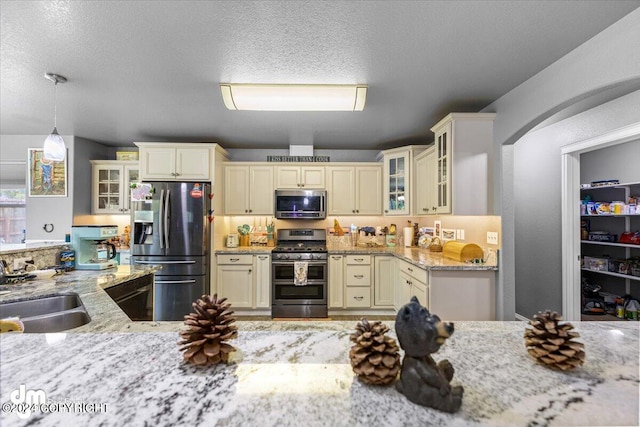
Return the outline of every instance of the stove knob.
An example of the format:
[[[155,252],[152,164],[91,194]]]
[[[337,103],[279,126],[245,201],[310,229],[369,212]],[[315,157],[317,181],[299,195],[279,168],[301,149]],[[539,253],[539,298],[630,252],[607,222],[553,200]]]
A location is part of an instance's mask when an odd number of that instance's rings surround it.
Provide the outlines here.
[[[283,255],[284,260],[285,259],[289,259],[289,255],[288,254],[284,254],[286,255]]]
[[[303,257],[301,255],[297,255],[297,259],[299,260]]]

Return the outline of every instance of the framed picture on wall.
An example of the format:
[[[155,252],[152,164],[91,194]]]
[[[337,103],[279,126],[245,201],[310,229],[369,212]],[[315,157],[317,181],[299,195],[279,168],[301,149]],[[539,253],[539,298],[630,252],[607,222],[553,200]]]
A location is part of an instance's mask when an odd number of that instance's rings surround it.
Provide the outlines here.
[[[28,162],[27,166],[28,172],[28,197],[67,197],[67,156],[63,161],[57,162],[43,158],[43,150],[36,148],[28,148]]]

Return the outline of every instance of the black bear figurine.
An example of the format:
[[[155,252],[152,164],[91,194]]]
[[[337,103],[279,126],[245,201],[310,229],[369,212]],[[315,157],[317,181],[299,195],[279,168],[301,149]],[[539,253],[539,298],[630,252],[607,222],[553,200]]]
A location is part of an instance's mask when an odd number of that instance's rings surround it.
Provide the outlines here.
[[[409,303],[400,308],[396,318],[395,329],[399,342],[405,353],[399,380],[396,384],[396,389],[411,401],[417,404],[452,413],[457,411],[462,404],[463,387],[449,385],[455,370],[448,360],[442,360],[437,365],[430,354],[437,352],[446,339],[451,336],[454,330],[454,324],[442,322],[438,316],[430,314],[426,308],[420,305],[418,299],[414,296]]]

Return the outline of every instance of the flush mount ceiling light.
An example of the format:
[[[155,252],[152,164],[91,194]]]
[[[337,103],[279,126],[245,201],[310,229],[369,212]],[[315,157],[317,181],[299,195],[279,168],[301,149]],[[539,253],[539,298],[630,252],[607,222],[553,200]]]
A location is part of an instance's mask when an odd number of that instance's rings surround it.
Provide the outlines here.
[[[363,111],[366,99],[367,85],[325,85],[319,84],[315,85],[289,84],[234,84],[222,83],[220,87],[225,105],[229,110],[284,111]]]
[[[50,135],[48,135],[44,143],[43,152],[43,158],[55,161],[63,161],[66,155],[66,147],[63,138],[58,134],[57,127],[57,84],[67,82],[67,79],[63,76],[55,74],[47,73],[43,76],[54,83],[54,127]]]

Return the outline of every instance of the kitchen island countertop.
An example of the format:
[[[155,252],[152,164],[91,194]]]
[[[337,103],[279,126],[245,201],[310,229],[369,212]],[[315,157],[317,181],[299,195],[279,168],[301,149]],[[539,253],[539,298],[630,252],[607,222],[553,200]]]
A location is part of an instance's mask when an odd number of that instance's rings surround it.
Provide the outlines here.
[[[132,322],[104,290],[112,286],[147,275],[152,274],[161,267],[155,266],[119,266],[115,268],[111,268],[103,270],[76,270],[44,280],[7,285],[0,285],[0,302],[5,302],[36,298],[61,293],[78,293],[91,319],[88,324],[69,330],[69,332],[145,331],[156,330],[176,330],[178,322]]]
[[[1,403],[10,402],[10,393],[23,385],[29,390],[42,390],[50,401],[84,402],[85,406],[49,413],[36,411],[25,420],[3,410],[0,421],[3,426],[93,426],[147,425],[170,426],[224,425],[229,426],[391,426],[424,425],[470,426],[638,425],[639,380],[638,367],[639,322],[574,322],[585,346],[586,360],[583,366],[571,372],[554,371],[535,363],[525,350],[523,340],[524,322],[456,322],[454,334],[435,356],[436,360],[449,359],[456,370],[452,383],[464,386],[463,405],[458,413],[447,414],[411,403],[393,387],[369,386],[355,379],[348,360],[351,333],[356,322],[238,322],[238,338],[229,342],[239,350],[232,354],[232,364],[196,368],[182,362],[177,333],[41,334],[3,334],[0,338]],[[389,335],[395,338],[392,322],[387,322],[391,328]],[[79,413],[88,404],[91,412]]]

